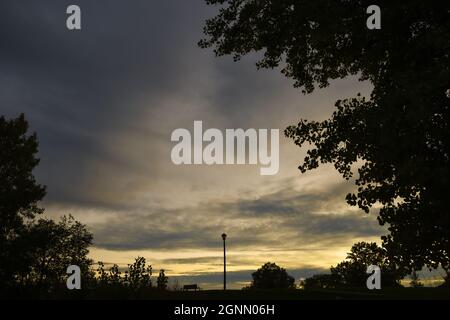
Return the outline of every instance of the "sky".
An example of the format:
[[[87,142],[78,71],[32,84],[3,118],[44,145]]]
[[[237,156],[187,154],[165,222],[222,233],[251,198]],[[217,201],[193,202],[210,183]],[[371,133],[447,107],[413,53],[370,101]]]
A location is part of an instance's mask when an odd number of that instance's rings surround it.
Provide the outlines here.
[[[175,166],[169,157],[175,143],[170,140],[172,131],[178,128],[193,129],[194,120],[202,120],[204,128],[250,128],[283,129],[303,119],[324,120],[332,114],[335,100],[370,94],[371,84],[350,78],[332,82],[329,87],[306,96],[277,70],[256,70],[257,55],[246,57],[236,63],[229,57],[216,58],[211,50],[200,49],[196,44],[202,37],[202,27],[206,18],[213,16],[217,8],[207,6],[203,0],[184,1],[180,0],[156,1],[141,0],[49,1],[2,0],[0,6],[0,114],[13,118],[23,112],[39,138],[41,163],[35,172],[38,182],[47,186],[47,195],[42,204],[48,216],[55,218],[70,214],[87,225],[94,235],[94,244],[89,255],[95,260],[124,267],[138,256],[144,256],[156,272],[163,267],[173,284],[199,283],[203,288],[221,288],[223,266],[221,233],[227,233],[227,259],[229,288],[240,288],[251,280],[251,273],[268,260],[284,267],[298,280],[316,273],[323,273],[344,259],[352,244],[358,241],[377,241],[386,231],[376,222],[376,209],[369,215],[346,204],[345,195],[355,189],[352,182],[343,180],[331,165],[303,174],[297,168],[306,152],[280,134],[280,170],[276,176],[260,176],[258,166],[247,165],[211,166]],[[83,30],[69,31],[66,27],[66,7],[75,3],[81,7]]]

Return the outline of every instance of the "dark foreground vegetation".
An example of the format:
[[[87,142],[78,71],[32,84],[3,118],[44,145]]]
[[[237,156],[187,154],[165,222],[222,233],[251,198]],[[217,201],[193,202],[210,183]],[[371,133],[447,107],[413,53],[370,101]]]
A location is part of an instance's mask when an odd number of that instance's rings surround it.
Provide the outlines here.
[[[46,296],[47,299],[70,300],[74,299],[85,300],[163,300],[450,300],[450,290],[446,288],[437,288],[423,287],[421,288],[388,288],[380,290],[370,290],[359,288],[333,289],[326,289],[304,290],[300,289],[284,290],[229,290],[225,291],[219,290],[203,290],[195,292],[173,291],[169,290],[165,291],[161,291],[153,288],[140,291],[121,290],[119,289],[70,291],[64,288]],[[16,296],[17,299],[32,298],[43,298],[34,296]]]

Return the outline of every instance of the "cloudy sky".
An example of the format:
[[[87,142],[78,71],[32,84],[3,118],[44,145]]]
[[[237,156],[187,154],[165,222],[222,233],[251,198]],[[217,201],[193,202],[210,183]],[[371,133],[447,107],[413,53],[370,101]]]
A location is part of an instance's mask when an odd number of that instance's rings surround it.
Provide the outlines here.
[[[231,57],[215,58],[211,50],[198,49],[197,43],[202,37],[202,24],[218,10],[207,6],[203,0],[150,1],[146,0],[49,1],[1,0],[0,8],[0,113],[10,118],[24,112],[39,139],[41,164],[36,171],[37,180],[49,189],[43,205],[48,216],[55,217],[70,213],[87,225],[94,234],[93,259],[125,266],[139,255],[146,257],[155,269],[165,268],[169,276],[183,283],[198,281],[203,287],[220,288],[222,264],[222,232],[228,233],[228,257],[231,286],[238,288],[251,279],[250,273],[269,260],[283,266],[298,279],[324,270],[341,261],[354,242],[378,240],[384,230],[377,224],[375,214],[367,215],[345,204],[345,195],[354,188],[350,182],[345,182],[329,165],[301,176],[297,168],[305,152],[280,135],[280,172],[274,176],[260,176],[258,166],[245,165],[215,166],[175,166],[169,155],[174,144],[169,139],[175,128],[193,129],[193,120],[202,120],[204,128],[277,128],[281,130],[303,118],[321,120],[330,116],[335,100],[370,93],[370,85],[351,78],[333,82],[330,87],[305,96],[276,70],[256,70],[254,55],[234,64]],[[75,2],[82,9],[82,31],[69,31],[66,27],[66,7]]]

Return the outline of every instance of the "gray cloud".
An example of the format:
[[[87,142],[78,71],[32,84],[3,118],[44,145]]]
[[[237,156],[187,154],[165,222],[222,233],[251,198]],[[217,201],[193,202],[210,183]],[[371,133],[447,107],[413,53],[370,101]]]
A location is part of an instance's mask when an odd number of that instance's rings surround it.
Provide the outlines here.
[[[83,0],[76,2],[82,9],[83,29],[78,32],[69,32],[65,26],[65,9],[72,1],[2,1],[0,11],[0,65],[2,72],[0,79],[0,112],[10,117],[24,111],[33,127],[39,134],[42,163],[36,174],[44,183],[50,186],[48,201],[105,206],[110,200],[92,192],[92,184],[106,190],[105,194],[118,194],[128,189],[115,187],[118,183],[111,178],[110,173],[139,175],[139,170],[145,170],[148,176],[158,177],[158,140],[160,136],[169,137],[171,113],[161,113],[156,105],[167,97],[188,98],[192,89],[202,87],[206,80],[205,57],[213,58],[210,54],[197,48],[196,43],[201,34],[201,26],[206,7],[200,1],[188,3],[184,1],[163,2],[135,1],[131,5],[122,1],[89,1]],[[145,166],[138,157],[127,156],[127,145],[113,143],[118,136],[130,139],[139,134],[144,134],[154,152],[144,155],[153,166]],[[169,124],[166,128],[154,128],[161,122]],[[97,167],[109,168],[108,172]],[[152,118],[152,109],[157,113]]]
[[[290,188],[287,180],[288,186],[269,194],[253,199],[238,199],[233,202],[208,202],[194,207],[163,211],[148,215],[133,215],[119,216],[113,220],[92,227],[96,236],[96,246],[113,250],[189,248],[218,248],[221,244],[217,236],[224,230],[233,238],[233,245],[235,249],[252,247],[265,245],[275,249],[280,246],[286,250],[288,246],[281,244],[290,243],[290,249],[294,249],[298,246],[321,243],[325,246],[350,237],[370,237],[379,236],[383,231],[376,221],[375,216],[348,210],[344,212],[318,213],[325,204],[344,202],[343,195],[351,187],[341,184],[330,191],[305,194],[300,194]]]

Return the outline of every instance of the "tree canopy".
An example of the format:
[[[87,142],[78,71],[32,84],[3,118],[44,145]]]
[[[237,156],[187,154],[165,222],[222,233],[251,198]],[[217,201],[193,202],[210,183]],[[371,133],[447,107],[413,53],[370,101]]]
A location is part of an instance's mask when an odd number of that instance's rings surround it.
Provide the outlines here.
[[[38,214],[42,213],[43,209],[38,206],[38,202],[45,196],[45,187],[38,184],[35,180],[33,173],[34,168],[38,165],[39,160],[36,156],[38,149],[37,134],[28,134],[29,125],[22,113],[18,118],[9,120],[2,116],[0,118],[0,286],[9,286],[14,280],[14,276],[19,266],[24,272],[26,256],[22,250],[16,250],[20,243],[19,238],[26,230],[24,219],[33,218]]]
[[[77,221],[71,216],[63,216],[59,222],[47,218],[34,221],[27,226],[27,230],[23,237],[22,242],[27,245],[26,250],[30,260],[29,272],[26,274],[25,281],[29,284],[35,285],[43,289],[51,290],[56,285],[64,284],[67,277],[66,271],[68,266],[73,265],[80,266],[82,277],[85,281],[91,276],[90,271],[92,260],[88,258],[89,248],[92,244],[93,236],[87,229],[85,225]]]
[[[294,283],[295,279],[289,275],[285,269],[280,267],[274,263],[268,262],[252,274],[253,281],[250,287],[252,289],[291,289],[295,287]]]
[[[198,43],[202,48],[213,47],[216,55],[233,55],[236,60],[251,52],[262,52],[262,59],[257,62],[259,68],[281,67],[283,73],[294,80],[294,86],[302,88],[304,93],[310,93],[317,87],[326,87],[331,80],[354,76],[370,81],[373,87],[370,97],[359,96],[336,102],[336,110],[329,119],[320,122],[303,120],[286,129],[285,134],[299,146],[311,145],[299,169],[303,172],[317,168],[321,163],[332,163],[345,179],[355,178],[357,192],[347,195],[347,202],[368,212],[377,203],[381,204],[378,219],[381,225],[388,225],[389,234],[383,238],[383,244],[392,260],[411,271],[418,270],[424,265],[434,269],[440,264],[448,273],[450,269],[450,216],[446,199],[449,188],[450,168],[449,158],[450,150],[449,108],[450,100],[447,93],[450,85],[450,4],[444,1],[424,2],[419,0],[405,1],[381,1],[377,3],[381,8],[381,30],[366,29],[367,7],[372,3],[368,1],[322,0],[312,1],[290,0],[205,0],[208,4],[221,6],[219,13],[206,21],[204,29],[206,37]]]
[[[395,287],[399,286],[399,282],[405,275],[404,271],[400,270],[394,263],[390,261],[385,249],[380,247],[375,243],[360,242],[353,245],[345,260],[334,267],[331,267],[331,274],[340,286],[357,287],[366,287],[366,281],[368,276],[366,272],[368,266],[375,265],[381,269],[382,281],[384,287]]]
[[[406,271],[390,260],[385,248],[379,247],[376,243],[358,242],[353,245],[345,260],[330,268],[331,274],[321,274],[315,275],[302,281],[301,285],[305,289],[322,289],[351,288],[366,288],[366,282],[368,277],[367,268],[372,265],[377,265],[380,269],[382,277],[382,287],[400,287],[400,280],[406,276]]]
[[[37,204],[45,195],[45,187],[36,183],[33,173],[34,168],[38,165],[39,160],[36,156],[38,149],[37,134],[28,134],[28,123],[22,113],[18,118],[9,120],[2,116],[0,118],[0,217],[0,237],[4,237],[13,238],[22,225],[23,218],[32,218],[43,211]]]
[[[45,187],[36,182],[33,171],[40,161],[36,156],[38,149],[38,143],[36,133],[29,134],[29,125],[22,113],[18,118],[8,120],[0,116],[0,295],[6,294],[10,296],[13,291],[17,292],[26,288],[36,287],[38,292],[43,292],[51,290],[65,282],[67,266],[75,264],[80,267],[84,279],[91,276],[90,268],[91,260],[87,257],[89,247],[92,243],[92,235],[85,226],[70,216],[62,218],[59,222],[46,218],[37,218],[44,210],[38,205],[45,195]]]

